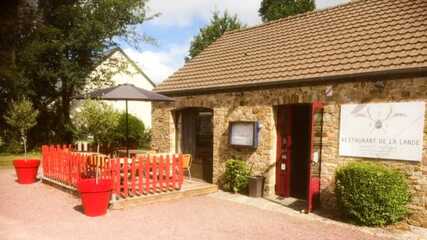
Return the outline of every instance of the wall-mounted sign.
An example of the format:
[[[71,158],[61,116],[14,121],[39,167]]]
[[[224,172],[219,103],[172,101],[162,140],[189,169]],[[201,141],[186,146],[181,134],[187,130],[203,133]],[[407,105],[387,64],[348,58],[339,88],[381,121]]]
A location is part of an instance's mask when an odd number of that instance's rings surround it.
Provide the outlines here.
[[[425,102],[400,102],[398,103],[383,103],[361,104],[347,104],[341,106],[339,153],[342,156],[348,156],[374,158],[417,161],[422,160],[425,106]]]
[[[230,122],[229,129],[229,145],[248,147],[257,147],[258,143],[258,122]]]

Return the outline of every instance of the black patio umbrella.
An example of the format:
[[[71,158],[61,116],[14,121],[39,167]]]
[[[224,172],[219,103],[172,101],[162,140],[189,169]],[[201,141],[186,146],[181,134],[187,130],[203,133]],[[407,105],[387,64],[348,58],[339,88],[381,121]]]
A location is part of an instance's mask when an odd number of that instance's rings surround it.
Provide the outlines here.
[[[75,97],[75,99],[85,99],[106,100],[115,101],[124,100],[126,105],[126,153],[129,157],[128,124],[128,100],[135,101],[165,102],[169,102],[174,101],[174,99],[154,92],[137,87],[132,84],[119,84],[119,85],[103,89],[96,90],[92,92],[82,95]]]

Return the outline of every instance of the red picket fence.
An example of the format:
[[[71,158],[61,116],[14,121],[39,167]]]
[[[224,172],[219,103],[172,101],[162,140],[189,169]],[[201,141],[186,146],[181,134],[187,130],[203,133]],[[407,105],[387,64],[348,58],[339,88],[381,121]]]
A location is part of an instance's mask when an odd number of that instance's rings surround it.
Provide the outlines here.
[[[184,180],[183,169],[183,161],[182,154],[166,154],[164,155],[144,155],[136,158],[128,159],[125,158],[111,159],[111,165],[113,180],[113,192],[117,194],[120,197],[126,198],[130,196],[134,196],[158,193],[163,192],[181,189]]]
[[[42,167],[44,177],[75,188],[80,178],[85,177],[97,177],[103,179],[111,179],[113,183],[113,193],[120,197],[125,198],[135,196],[151,194],[181,189],[184,179],[182,154],[145,155],[134,158],[110,158],[103,156],[85,153],[80,153],[72,152],[69,146],[48,146],[46,145],[42,147]]]

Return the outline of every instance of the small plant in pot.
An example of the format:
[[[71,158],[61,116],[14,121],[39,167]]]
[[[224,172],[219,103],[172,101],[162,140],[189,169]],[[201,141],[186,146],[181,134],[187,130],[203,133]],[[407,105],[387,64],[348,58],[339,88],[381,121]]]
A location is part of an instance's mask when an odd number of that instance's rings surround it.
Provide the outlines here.
[[[25,184],[30,184],[35,182],[39,165],[40,165],[40,160],[36,159],[27,159],[27,134],[28,130],[35,126],[37,122],[38,111],[34,109],[32,103],[28,99],[24,98],[21,100],[16,102],[14,101],[10,104],[9,108],[4,117],[7,124],[12,128],[18,131],[23,143],[24,151],[24,159],[17,159],[12,162],[15,168],[18,180],[18,183]]]
[[[81,178],[78,183],[78,189],[82,202],[83,209],[85,215],[92,217],[101,216],[106,214],[109,204],[111,198],[112,188],[112,183],[111,179],[101,179],[99,176],[99,172],[100,170],[98,166],[96,166],[94,171],[89,171],[84,174]]]
[[[226,161],[226,167],[224,175],[224,179],[223,188],[227,191],[233,192],[234,193],[241,192],[245,192],[247,189],[248,183],[248,179],[251,173],[251,169],[250,169],[245,161],[238,159],[230,159]]]

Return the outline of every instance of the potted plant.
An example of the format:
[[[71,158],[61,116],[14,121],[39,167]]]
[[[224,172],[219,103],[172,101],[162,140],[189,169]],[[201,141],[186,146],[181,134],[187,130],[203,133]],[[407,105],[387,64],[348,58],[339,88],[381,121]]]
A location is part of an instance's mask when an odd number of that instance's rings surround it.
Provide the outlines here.
[[[7,124],[18,131],[22,140],[23,145],[24,149],[24,159],[17,159],[12,162],[15,168],[19,184],[30,184],[35,182],[39,165],[40,165],[40,160],[36,159],[27,159],[27,131],[36,125],[37,121],[38,111],[34,109],[32,103],[28,99],[24,98],[18,102],[13,101],[10,106],[4,117]]]
[[[85,215],[92,217],[101,216],[106,214],[109,204],[111,198],[112,188],[112,183],[111,179],[100,179],[99,176],[100,169],[99,164],[97,161],[94,172],[86,172],[84,176],[82,176],[78,183],[78,191],[79,191]]]
[[[257,175],[253,176],[252,174],[253,162],[249,167],[246,161],[238,159],[230,159],[226,161],[226,169],[224,175],[224,182],[223,186],[225,190],[230,191],[234,193],[238,192],[247,194],[251,197],[262,197],[263,193],[264,181],[264,177]]]
[[[224,182],[223,186],[225,190],[235,193],[239,192],[243,192],[247,190],[248,182],[248,178],[250,175],[251,170],[248,167],[246,162],[242,160],[238,159],[230,159],[226,161],[225,165]]]

